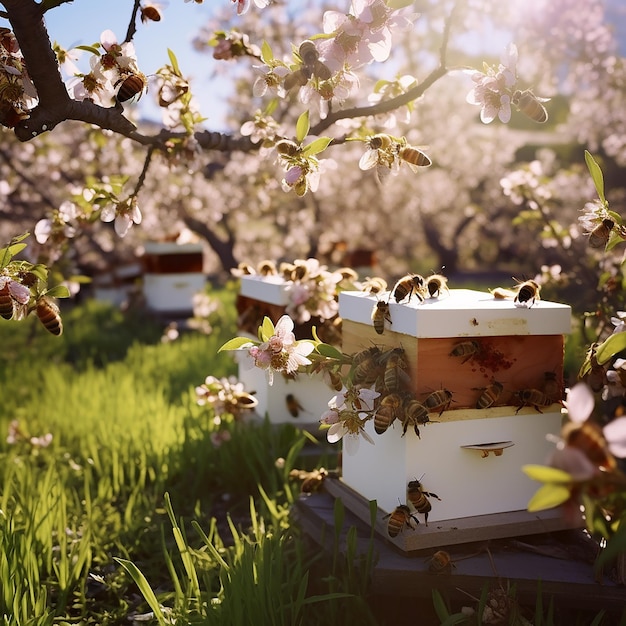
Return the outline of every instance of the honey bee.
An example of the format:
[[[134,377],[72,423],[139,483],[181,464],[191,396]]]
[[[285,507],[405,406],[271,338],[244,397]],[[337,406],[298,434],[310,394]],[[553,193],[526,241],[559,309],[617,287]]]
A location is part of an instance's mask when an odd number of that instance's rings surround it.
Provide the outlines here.
[[[259,274],[262,276],[277,275],[277,268],[275,262],[271,260],[267,259],[260,262],[257,269]]]
[[[429,423],[429,416],[427,407],[416,399],[410,398],[404,402],[403,408],[404,412],[404,415],[402,419],[403,425],[403,437],[406,433],[409,426],[412,425],[415,433],[419,439],[420,437],[419,425]]]
[[[365,293],[374,294],[378,294],[383,292],[387,290],[387,282],[384,278],[378,277],[367,277],[362,284],[362,289]]]
[[[381,351],[376,347],[372,347],[356,355],[353,362],[353,380],[354,384],[360,384],[366,386],[373,384],[383,372],[377,358]],[[363,352],[368,353],[362,357]]]
[[[393,296],[396,302],[400,302],[404,300],[410,301],[413,294],[415,294],[420,302],[424,300],[424,280],[422,276],[418,274],[408,274],[398,280],[393,289]]]
[[[419,525],[419,522],[415,516],[411,514],[410,508],[406,505],[401,504],[396,507],[392,513],[388,515],[387,531],[389,536],[393,538],[397,537],[404,529],[405,526],[414,529],[411,523],[411,519],[415,520]]]
[[[402,405],[402,398],[397,394],[393,393],[383,397],[374,417],[374,428],[377,434],[382,434],[391,426],[397,417]]]
[[[150,21],[159,22],[162,17],[160,9],[155,5],[149,4],[140,7],[140,11],[141,21],[144,23]]]
[[[0,316],[6,320],[10,320],[13,316],[14,310],[14,306],[13,299],[9,291],[9,280],[6,281],[0,290]]]
[[[438,274],[433,274],[426,279],[426,289],[428,292],[430,298],[440,297],[442,291],[450,292],[447,286],[447,279],[445,276]]]
[[[36,313],[38,318],[46,329],[52,334],[58,336],[62,334],[63,328],[62,322],[58,306],[51,300],[45,296],[43,296],[38,299],[36,306]]]
[[[141,95],[147,84],[147,79],[145,75],[140,72],[137,72],[125,75],[115,84],[119,86],[116,95],[117,102],[125,102],[139,94]]]
[[[517,90],[512,97],[512,102],[517,108],[521,112],[534,121],[540,123],[545,123],[548,119],[548,112],[541,102],[547,102],[549,99],[537,97],[532,91],[527,89],[523,91]]]
[[[285,398],[286,405],[289,412],[292,417],[297,418],[299,415],[301,410],[304,410],[297,399],[293,394],[287,394]]]
[[[434,574],[447,574],[451,573],[454,564],[449,553],[443,550],[437,550],[428,561],[428,571]]]
[[[301,488],[301,493],[310,494],[319,491],[328,475],[328,471],[322,467],[321,468],[310,471],[294,469],[289,472],[289,477],[293,479],[302,481]]]
[[[602,467],[609,471],[617,469],[617,463],[615,458],[609,450],[602,429],[597,423],[588,419],[582,422],[569,422],[564,425],[561,435],[565,444],[579,450],[584,453],[587,458],[598,467]]]
[[[555,371],[544,372],[544,381],[543,392],[555,402],[561,402],[562,398],[562,390],[560,385],[557,379],[557,375]]]
[[[332,71],[323,63],[319,59],[319,53],[313,41],[306,40],[299,45],[298,54],[302,63],[300,67],[286,76],[284,80],[284,88],[288,91],[297,86],[302,87],[307,84],[308,80],[313,76],[322,81],[329,80],[332,76]]]
[[[589,234],[588,244],[591,248],[604,248],[608,242],[612,231],[615,225],[614,221],[608,218],[604,218]]]
[[[299,146],[295,142],[285,139],[281,139],[275,144],[275,148],[278,154],[287,157],[294,157],[298,155],[301,150]]]
[[[430,393],[424,401],[424,404],[429,411],[436,412],[438,409],[440,416],[444,411],[448,409],[453,400],[453,394],[448,390],[444,388]]]
[[[417,512],[424,515],[425,525],[428,526],[428,513],[432,510],[432,506],[429,497],[441,500],[436,494],[424,490],[421,482],[416,479],[409,482],[407,486],[407,499],[413,506]]]
[[[517,292],[514,300],[517,305],[531,307],[535,302],[535,301],[540,299],[540,285],[533,280],[528,280],[519,284],[517,288]]]
[[[422,151],[417,148],[408,145],[400,148],[398,154],[401,159],[406,162],[412,171],[417,172],[420,167],[429,167],[432,163],[431,159]]]
[[[383,334],[384,332],[386,322],[391,323],[390,311],[388,302],[380,300],[375,305],[372,311],[371,318],[375,331],[379,334]]]
[[[524,406],[532,406],[540,413],[542,413],[540,407],[547,407],[554,403],[551,397],[542,391],[534,388],[526,388],[515,393],[515,395],[521,403],[516,411],[517,414]]]
[[[384,378],[384,382],[387,392],[394,393],[400,390],[404,383],[411,381],[406,372],[408,365],[404,356],[404,350],[397,347],[387,359],[385,367]]]
[[[485,409],[494,405],[500,397],[504,388],[502,383],[494,380],[491,384],[484,388],[477,401],[476,406],[477,409]]]
[[[469,340],[457,343],[450,352],[448,356],[459,357],[463,357],[462,363],[466,362],[480,352],[480,345],[478,341],[474,340]]]

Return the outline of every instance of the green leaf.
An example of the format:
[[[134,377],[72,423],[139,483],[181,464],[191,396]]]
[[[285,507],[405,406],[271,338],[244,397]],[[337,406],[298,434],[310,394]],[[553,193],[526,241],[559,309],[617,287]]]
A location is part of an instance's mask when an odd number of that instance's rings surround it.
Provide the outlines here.
[[[333,140],[331,137],[319,137],[303,148],[302,155],[306,157],[315,155],[325,150],[328,146]]]
[[[175,54],[169,47],[167,50],[169,59],[170,59],[171,64],[174,71],[178,76],[181,76],[181,74],[176,55]]]
[[[343,353],[333,346],[328,344],[322,343],[316,344],[316,350],[319,354],[328,358],[339,360],[343,358]]]
[[[271,319],[266,316],[263,321],[262,325],[259,329],[259,337],[261,341],[268,341],[275,333],[275,328],[273,323]]]
[[[296,128],[296,137],[298,142],[302,142],[308,134],[310,127],[309,111],[305,110],[299,117],[297,121]]]
[[[266,65],[270,65],[270,64],[274,57],[271,47],[268,42],[264,39],[261,49],[261,59]]]
[[[585,160],[600,200],[604,204],[606,205],[606,199],[604,193],[604,182],[602,170],[591,154],[585,149]]]
[[[596,568],[601,568],[609,563],[620,554],[626,553],[626,518],[622,517],[619,527],[613,536],[607,540],[606,546],[602,551],[599,556],[596,563]]]
[[[12,244],[7,247],[0,250],[0,268],[7,266],[14,256],[18,254],[28,246],[22,243],[18,243],[16,244]]]
[[[75,48],[80,49],[91,53],[100,56],[100,51],[96,44],[92,45],[79,45]]]
[[[597,347],[595,355],[598,362],[601,365],[607,362],[617,354],[626,349],[626,332],[619,332],[609,337]]]
[[[527,464],[522,467],[522,471],[530,478],[537,481],[547,483],[570,483],[574,480],[571,475],[564,471],[559,469],[547,466]]]
[[[615,228],[610,232],[609,239],[605,247],[605,252],[612,250],[616,245],[624,243],[624,239],[619,235]]]
[[[116,557],[113,558],[128,572],[139,589],[153,612],[158,622],[162,626],[166,626],[167,623],[161,607],[154,593],[142,572],[130,561]]]
[[[219,348],[218,352],[225,351],[233,350],[237,350],[242,348],[247,345],[252,345],[255,343],[246,337],[237,337],[228,341]]]
[[[448,609],[442,596],[438,589],[433,588],[431,594],[432,592],[432,600],[434,609],[440,622],[444,622],[450,615]]]
[[[564,503],[570,498],[571,494],[570,487],[557,484],[543,484],[532,497],[527,506],[528,512],[535,512],[556,507]]]
[[[58,285],[46,291],[45,294],[46,296],[56,298],[70,298],[70,292],[67,286],[63,285]]]

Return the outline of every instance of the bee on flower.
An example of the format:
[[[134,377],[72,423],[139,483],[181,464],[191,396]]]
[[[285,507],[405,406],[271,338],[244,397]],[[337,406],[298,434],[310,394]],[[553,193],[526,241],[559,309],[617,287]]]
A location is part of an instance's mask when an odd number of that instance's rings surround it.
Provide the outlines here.
[[[374,407],[374,402],[381,394],[367,387],[353,386],[348,388],[344,388],[328,402],[329,409],[320,418],[320,424],[328,426],[327,439],[329,443],[335,443],[343,439],[345,449],[348,454],[353,454],[357,451],[361,436],[370,443],[374,444],[371,438],[364,430],[365,423],[371,418]]]

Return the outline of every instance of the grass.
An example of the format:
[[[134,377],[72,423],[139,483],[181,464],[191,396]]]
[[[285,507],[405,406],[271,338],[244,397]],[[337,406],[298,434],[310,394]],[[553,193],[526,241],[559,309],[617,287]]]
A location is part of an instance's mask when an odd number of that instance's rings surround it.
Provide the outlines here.
[[[194,388],[210,374],[220,378],[236,372],[232,356],[216,353],[221,343],[235,334],[233,292],[226,290],[212,296],[221,300],[214,334],[182,333],[177,341],[163,343],[160,323],[132,314],[125,316],[101,303],[89,302],[63,314],[65,331],[60,339],[52,338],[28,322],[0,324],[0,339],[6,347],[0,359],[5,392],[0,411],[0,432],[12,434],[12,441],[0,440],[0,623],[5,626],[126,623],[133,616],[148,623],[247,624],[251,619],[260,624],[316,624],[340,619],[349,607],[367,623],[370,609],[352,593],[367,572],[355,572],[340,582],[309,577],[321,556],[308,549],[288,516],[297,489],[288,476],[309,436],[290,425],[274,427],[267,422],[242,422],[197,404]]]

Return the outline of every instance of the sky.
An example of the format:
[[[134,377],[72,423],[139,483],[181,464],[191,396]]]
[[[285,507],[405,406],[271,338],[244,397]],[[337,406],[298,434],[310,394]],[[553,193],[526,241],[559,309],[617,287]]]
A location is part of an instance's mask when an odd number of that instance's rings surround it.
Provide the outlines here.
[[[228,4],[225,0],[210,0],[201,4],[179,0],[165,0],[157,3],[162,7],[163,19],[159,22],[142,23],[138,18],[134,41],[139,67],[148,77],[165,64],[169,63],[168,48],[172,49],[176,55],[183,74],[191,80],[192,91],[199,101],[201,111],[207,118],[206,126],[212,130],[225,130],[223,118],[226,109],[225,98],[220,95],[226,88],[221,80],[218,85],[210,79],[212,60],[210,52],[201,53],[194,51],[191,42],[211,16],[213,7],[218,2],[222,7]],[[133,4],[132,0],[73,0],[47,12],[44,19],[52,42],[57,41],[61,47],[68,49],[78,45],[89,45],[99,41],[101,32],[106,29],[112,30],[120,41],[124,39],[127,31]],[[149,92],[135,105],[140,109],[142,116],[160,121],[160,112],[153,95]],[[83,61],[81,68],[87,67]]]

